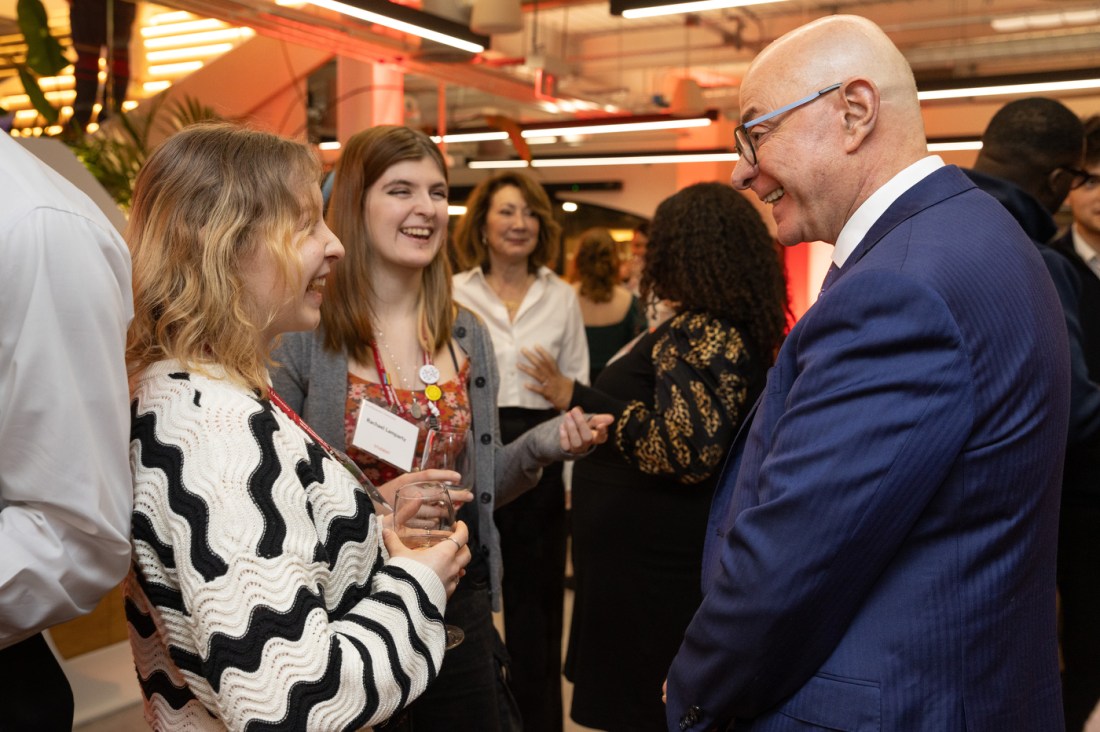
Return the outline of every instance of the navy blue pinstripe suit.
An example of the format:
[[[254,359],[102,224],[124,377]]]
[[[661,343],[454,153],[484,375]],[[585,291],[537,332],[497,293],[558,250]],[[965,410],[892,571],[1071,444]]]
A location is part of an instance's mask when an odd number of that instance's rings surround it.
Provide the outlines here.
[[[925,178],[894,202],[855,250],[830,288],[790,332],[749,425],[743,429],[714,498],[703,573],[705,597],[669,673],[668,712],[669,729],[723,729],[733,720],[738,732],[823,729],[949,732],[955,730],[1062,730],[1055,622],[1055,557],[1059,493],[1069,400],[1066,331],[1056,294],[1034,245],[998,203],[981,192],[956,168],[948,165]]]

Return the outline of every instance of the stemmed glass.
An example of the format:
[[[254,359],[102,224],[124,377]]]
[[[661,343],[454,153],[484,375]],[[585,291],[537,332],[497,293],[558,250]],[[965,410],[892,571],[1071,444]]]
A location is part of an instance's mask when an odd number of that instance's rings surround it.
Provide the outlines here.
[[[394,527],[401,541],[409,548],[420,549],[430,547],[451,537],[456,527],[455,510],[446,485],[436,481],[421,481],[403,485],[396,493],[394,501]],[[446,624],[446,649],[452,649],[464,640],[464,632],[456,626]]]
[[[451,484],[454,489],[472,490],[474,479],[473,454],[471,433],[469,429],[460,430],[431,430],[427,432],[421,458],[420,470],[437,469],[451,470],[460,474],[461,480],[457,485]]]

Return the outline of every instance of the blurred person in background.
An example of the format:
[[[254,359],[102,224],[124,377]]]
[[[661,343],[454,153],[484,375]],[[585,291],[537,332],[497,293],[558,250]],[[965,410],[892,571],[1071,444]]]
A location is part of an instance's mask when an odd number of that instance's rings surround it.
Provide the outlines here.
[[[677,312],[606,367],[591,388],[565,377],[543,349],[525,350],[530,362],[520,367],[535,380],[526,386],[562,409],[575,406],[616,415],[610,441],[573,469],[573,560],[576,583],[566,674],[574,683],[571,717],[581,725],[614,732],[646,732],[666,729],[660,688],[686,628],[701,599],[700,578],[704,535],[716,477],[737,431],[760,392],[783,336],[787,303],[786,286],[776,247],[757,211],[742,195],[722,183],[701,183],[683,189],[660,204],[654,216],[641,284],[642,296],[679,303]]]
[[[557,416],[560,411],[544,398],[524,388],[517,365],[522,348],[544,347],[564,373],[587,384],[589,372],[589,356],[580,307],[574,290],[549,268],[559,260],[561,227],[553,218],[549,200],[541,185],[526,175],[510,171],[486,179],[472,190],[454,235],[455,252],[465,271],[454,277],[455,298],[480,316],[491,334],[501,383],[497,396],[502,437],[506,445],[535,426]],[[537,487],[497,513],[504,563],[503,595],[505,638],[513,663],[513,685],[526,732],[558,732],[562,729],[561,654],[566,548],[565,494],[560,464],[546,469]]]
[[[619,283],[620,258],[617,244],[606,228],[593,228],[582,233],[574,260],[577,281],[573,284],[578,296],[588,344],[590,364],[590,380],[595,383],[601,370],[614,355],[645,329],[646,323],[638,298]]]
[[[1100,586],[1096,573],[1100,566],[1100,543],[1096,539],[1100,520],[1100,436],[1094,434],[1091,439],[1071,441],[1067,448],[1059,531],[1058,576],[1062,614],[1063,693],[1067,730],[1078,732],[1087,716],[1100,699]],[[1080,346],[1091,385],[1100,384],[1100,115],[1084,120],[1085,146],[1083,173],[1069,193],[1068,202],[1073,212],[1073,223],[1063,235],[1051,242],[1050,248],[1066,259],[1073,267],[1073,293],[1080,330]]]

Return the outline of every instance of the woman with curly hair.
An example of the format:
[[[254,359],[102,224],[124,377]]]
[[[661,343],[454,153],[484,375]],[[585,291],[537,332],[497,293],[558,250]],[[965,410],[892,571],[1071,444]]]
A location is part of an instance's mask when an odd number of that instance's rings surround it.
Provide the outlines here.
[[[579,301],[589,349],[590,378],[593,383],[607,362],[645,328],[646,322],[637,298],[619,283],[620,258],[617,244],[606,228],[591,228],[582,233],[574,262],[578,281],[573,284]]]
[[[571,404],[617,415],[609,441],[575,467],[573,481],[573,554],[576,592],[565,674],[575,683],[571,717],[582,725],[605,730],[637,732],[667,729],[660,693],[665,674],[700,601],[701,556],[710,503],[717,475],[738,428],[761,390],[785,329],[786,286],[775,245],[754,207],[728,185],[701,182],[665,199],[654,216],[641,284],[642,295],[676,303],[676,314],[639,340],[627,354],[609,364],[591,389],[561,376],[543,352],[526,351],[531,364],[520,367],[536,381],[526,386],[563,409]]]

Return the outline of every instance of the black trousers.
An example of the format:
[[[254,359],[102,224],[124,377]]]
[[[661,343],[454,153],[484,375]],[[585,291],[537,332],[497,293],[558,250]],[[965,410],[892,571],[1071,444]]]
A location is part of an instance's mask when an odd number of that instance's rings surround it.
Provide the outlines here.
[[[73,106],[73,121],[82,129],[87,125],[91,117],[98,90],[98,76],[101,47],[110,43],[111,63],[108,73],[110,88],[107,98],[111,100],[111,106],[100,113],[100,120],[122,108],[130,78],[129,44],[137,6],[127,0],[112,0],[109,9],[107,0],[72,0],[70,7],[71,36],[77,59],[74,69],[76,97]],[[108,12],[112,26],[109,39]]]
[[[1064,664],[1063,695],[1067,732],[1081,732],[1088,717],[1100,699],[1100,496],[1065,493],[1062,501],[1059,538],[1058,579],[1062,608],[1062,645]]]
[[[545,468],[541,481],[517,500],[495,511],[495,519],[500,532],[504,575],[502,592],[506,646],[512,662],[512,688],[523,719],[524,732],[561,732],[563,725],[561,679],[564,585],[566,550],[566,521],[561,462]],[[500,414],[502,441],[507,444],[529,429],[557,415],[557,411],[502,408]]]
[[[70,732],[73,726],[74,708],[73,694],[67,679],[41,634],[37,634],[14,645],[0,650],[0,732]]]
[[[512,732],[510,721],[516,714],[504,678],[507,674],[507,657],[493,623],[486,568],[484,581],[466,575],[449,601],[445,613],[445,620],[463,629],[466,638],[461,644],[446,652],[439,675],[423,694],[384,727],[385,732]]]

